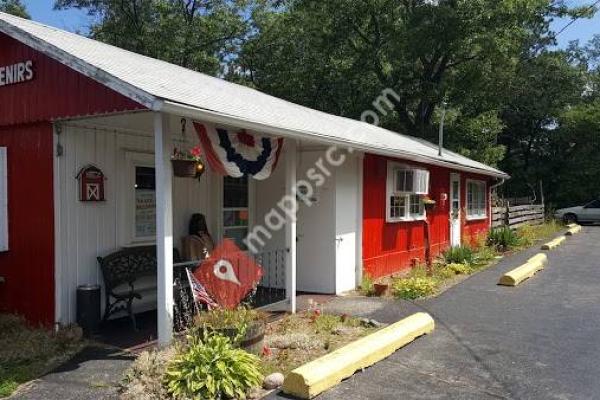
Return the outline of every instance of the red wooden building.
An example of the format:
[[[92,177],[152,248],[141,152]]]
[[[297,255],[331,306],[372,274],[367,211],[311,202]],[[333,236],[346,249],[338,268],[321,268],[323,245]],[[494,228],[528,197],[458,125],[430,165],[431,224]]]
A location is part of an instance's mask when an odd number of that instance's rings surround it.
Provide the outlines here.
[[[284,275],[266,271],[272,285],[286,290],[286,305],[294,311],[296,291],[338,293],[355,288],[364,273],[379,278],[409,267],[415,258],[424,260],[424,220],[430,221],[433,254],[455,245],[475,240],[490,227],[490,188],[507,177],[506,173],[445,150],[440,157],[437,146],[362,122],[330,115],[280,100],[257,91],[0,12],[0,312],[17,312],[45,325],[73,322],[75,315],[75,290],[78,284],[103,283],[96,259],[120,248],[156,244],[159,256],[155,298],[147,299],[151,306],[172,304],[173,259],[167,249],[178,245],[190,216],[197,211],[205,214],[213,236],[253,241],[261,251],[286,250]],[[194,124],[227,128],[284,139],[282,158],[267,180],[228,177],[210,169],[199,182],[173,177],[169,158],[174,147],[196,144]],[[81,202],[79,172],[90,164],[103,173],[103,201]],[[169,307],[159,307],[159,339],[168,341],[171,328]],[[281,213],[280,200],[292,192],[301,199],[297,213]],[[383,91],[377,108],[390,103],[393,91]],[[274,213],[279,211],[285,223],[272,227]],[[153,176],[153,183],[141,191],[140,181]],[[435,200],[435,208],[424,210],[425,199]],[[229,223],[233,214],[237,223]]]

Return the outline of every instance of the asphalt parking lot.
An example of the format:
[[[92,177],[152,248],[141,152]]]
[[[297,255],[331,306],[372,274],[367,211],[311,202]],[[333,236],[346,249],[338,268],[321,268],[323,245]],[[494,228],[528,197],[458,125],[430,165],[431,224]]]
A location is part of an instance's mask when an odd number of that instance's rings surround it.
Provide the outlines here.
[[[499,264],[471,277],[435,298],[414,303],[373,299],[336,299],[325,307],[331,311],[340,310],[386,322],[393,322],[416,311],[427,311],[434,317],[437,325],[433,334],[420,338],[383,361],[355,375],[337,387],[321,395],[317,399],[429,399],[599,399],[600,392],[600,227],[589,226],[555,250],[548,252],[549,262],[545,270],[515,288],[495,285],[500,276],[540,251],[539,246],[505,258]],[[286,398],[278,393],[269,398]]]

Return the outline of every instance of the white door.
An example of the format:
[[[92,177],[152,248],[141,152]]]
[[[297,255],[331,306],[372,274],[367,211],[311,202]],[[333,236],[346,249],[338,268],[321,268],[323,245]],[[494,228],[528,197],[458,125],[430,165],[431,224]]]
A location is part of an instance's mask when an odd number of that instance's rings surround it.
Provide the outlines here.
[[[460,181],[460,174],[451,173],[450,178],[450,244],[453,248],[461,245],[461,205],[460,190],[461,186]]]
[[[336,248],[335,221],[335,190],[333,177],[327,177],[324,185],[318,188],[313,184],[314,191],[310,198],[310,207],[300,200],[297,218],[297,290],[306,292],[323,293],[335,293],[335,252]],[[298,177],[306,176],[306,171],[314,166],[318,159],[323,156],[323,152],[304,152],[299,154]]]

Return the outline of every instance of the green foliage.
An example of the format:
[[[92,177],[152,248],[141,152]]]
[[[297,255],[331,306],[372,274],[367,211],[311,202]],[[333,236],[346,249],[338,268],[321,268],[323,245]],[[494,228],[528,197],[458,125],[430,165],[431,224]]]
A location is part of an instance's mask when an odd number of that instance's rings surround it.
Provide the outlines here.
[[[78,8],[86,10],[93,17],[95,22],[91,28],[91,36],[96,39],[139,53],[213,75],[222,74],[227,60],[234,57],[241,40],[248,35],[252,28],[250,18],[256,5],[251,1],[241,0],[186,1],[182,0],[55,0],[56,9]]]
[[[239,307],[233,310],[223,309],[216,309],[208,311],[204,311],[195,317],[194,322],[194,334],[201,336],[205,335],[207,331],[231,331],[227,334],[236,346],[245,337],[247,330],[251,324],[260,321],[264,321],[266,318],[264,314],[254,309]]]
[[[192,335],[188,339],[188,344],[169,362],[165,376],[165,381],[169,392],[176,397],[207,399],[216,399],[225,396],[229,398],[245,398],[248,390],[261,384],[262,378],[260,371],[260,359],[256,356],[234,347],[229,339],[220,335],[211,335],[202,340]]]
[[[26,6],[23,4],[21,0],[0,0],[0,11],[17,16],[22,18],[31,19],[30,15],[27,10]]]
[[[504,227],[495,228],[490,231],[488,237],[488,244],[502,251],[510,249],[516,247],[520,246],[522,243],[521,239],[517,233],[508,226],[502,226]]]
[[[466,246],[458,246],[456,247],[452,247],[445,251],[443,255],[445,263],[449,264],[453,263],[464,264],[468,264],[472,263],[474,259],[473,255],[473,251],[470,247]]]
[[[564,229],[562,225],[553,220],[551,220],[539,225],[525,225],[517,230],[517,233],[523,246],[530,246],[534,244],[537,240],[548,238],[562,229]]]
[[[317,333],[328,333],[330,334],[340,325],[341,321],[339,316],[328,314],[322,314],[317,316],[314,322],[315,324],[315,329]]]
[[[432,295],[436,292],[438,282],[435,278],[429,277],[410,277],[406,278],[401,278],[394,281],[392,288],[394,295],[399,298],[410,300]]]
[[[363,295],[368,296],[372,296],[375,294],[374,283],[373,279],[368,275],[366,273],[362,278],[360,288]]]
[[[456,275],[461,275],[468,274],[472,271],[469,265],[460,263],[451,263],[447,265],[446,264],[445,268],[451,271]]]

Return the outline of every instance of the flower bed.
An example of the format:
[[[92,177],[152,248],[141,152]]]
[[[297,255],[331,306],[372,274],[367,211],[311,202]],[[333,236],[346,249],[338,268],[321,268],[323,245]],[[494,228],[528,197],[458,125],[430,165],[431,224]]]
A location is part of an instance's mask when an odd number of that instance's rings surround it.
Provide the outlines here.
[[[407,272],[402,276],[388,277],[380,280],[376,283],[366,277],[363,281],[361,287],[363,294],[370,296],[375,294],[377,283],[389,285],[390,289],[387,294],[403,299],[410,300],[437,295],[452,286],[458,283],[470,275],[493,265],[504,255],[530,247],[563,229],[562,225],[551,221],[544,224],[533,226],[524,226],[514,231],[508,228],[499,228],[491,231],[487,237],[482,237],[475,246],[461,246],[449,249],[433,264],[431,273],[427,274],[427,268],[423,265],[419,265]]]
[[[322,314],[317,309],[310,311],[286,316],[266,326],[263,349],[259,358],[239,348],[242,335],[223,335],[218,330],[239,323],[240,332],[245,332],[245,327],[260,319],[260,314],[248,310],[222,311],[202,315],[196,319],[196,325],[189,330],[189,335],[170,347],[159,351],[154,350],[142,353],[126,374],[121,395],[123,400],[144,399],[193,398],[198,395],[204,398],[227,398],[260,397],[265,391],[259,388],[263,383],[263,377],[278,372],[284,374],[307,362],[317,358],[375,330],[373,322],[361,320],[351,317]]]

